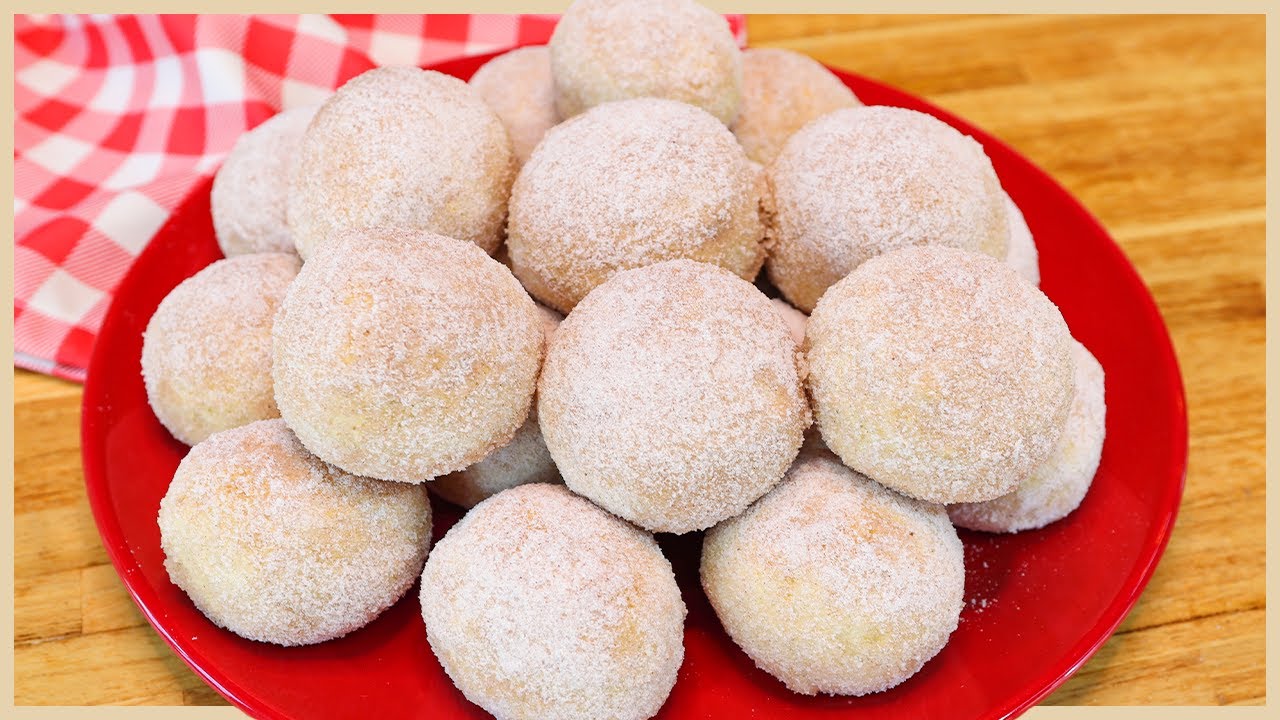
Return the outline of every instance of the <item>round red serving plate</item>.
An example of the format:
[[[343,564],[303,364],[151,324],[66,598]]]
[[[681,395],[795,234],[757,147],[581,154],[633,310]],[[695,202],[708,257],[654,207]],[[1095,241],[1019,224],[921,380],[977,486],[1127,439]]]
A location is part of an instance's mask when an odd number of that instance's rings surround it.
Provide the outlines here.
[[[929,113],[980,140],[1010,196],[1022,208],[1039,248],[1043,290],[1059,306],[1074,336],[1093,352],[1106,370],[1107,434],[1101,465],[1090,492],[1075,514],[1042,530],[1004,537],[965,532],[966,605],[958,628],[943,651],[912,678],[892,691],[861,698],[809,697],[794,694],[759,669],[727,638],[698,585],[697,568],[701,534],[659,537],[677,573],[688,609],[684,665],[659,718],[723,718],[754,717],[995,719],[1016,716],[1065,681],[1106,640],[1138,599],[1167,542],[1182,494],[1187,446],[1185,399],[1172,345],[1158,310],[1135,270],[1097,221],[1057,183],[1003,143],[918,98],[851,73],[834,71],[866,103],[906,107]],[[159,503],[186,448],[167,433],[149,409],[140,372],[141,333],[161,299],[181,281],[222,256],[215,243],[209,208],[209,182],[196,189],[145,249],[120,287],[100,331],[84,392],[82,447],[87,492],[105,548],[126,587],[150,623],[180,656],[226,698],[255,717],[316,719],[349,717],[486,718],[455,689],[429,650],[419,612],[416,588],[371,625],[345,638],[311,647],[283,648],[242,639],[211,624],[167,578],[156,519]],[[490,56],[448,62],[434,69],[466,79]],[[459,510],[434,498],[436,539],[459,517]]]

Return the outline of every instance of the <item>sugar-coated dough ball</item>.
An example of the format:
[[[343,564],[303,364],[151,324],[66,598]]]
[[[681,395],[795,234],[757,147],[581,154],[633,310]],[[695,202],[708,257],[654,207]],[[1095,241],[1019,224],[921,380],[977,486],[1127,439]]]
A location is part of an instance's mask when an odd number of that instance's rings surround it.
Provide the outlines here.
[[[468,509],[481,501],[505,489],[529,483],[559,483],[560,476],[542,437],[535,402],[526,421],[508,444],[494,451],[483,459],[463,470],[437,478],[430,483],[429,488],[442,498]],[[558,313],[543,306],[537,305],[548,345],[563,317]]]
[[[805,345],[815,417],[825,443],[850,467],[894,489],[931,502],[948,503],[990,500],[1013,490],[1048,458],[1064,429],[1074,385],[1070,333],[1054,303],[1004,263],[982,254],[938,246],[919,246],[891,252],[869,261],[827,291],[809,319]]]
[[[559,116],[567,119],[605,102],[642,97],[656,97],[683,102],[702,108],[728,126],[736,119],[741,101],[743,78],[741,53],[724,17],[690,0],[576,0],[561,17],[549,42]]]
[[[291,176],[287,213],[297,250],[308,261],[317,249],[347,231],[385,225],[409,232],[430,232],[473,242],[490,254],[500,243],[509,190],[516,169],[511,144],[501,121],[472,87],[454,77],[410,67],[383,67],[370,70],[348,81],[322,105],[303,136]]]
[[[802,362],[784,321],[767,298],[747,282],[713,265],[678,259],[619,273],[591,293],[562,323],[548,351],[539,386],[539,419],[547,445],[569,488],[619,516],[653,531],[680,533],[705,528],[738,513],[778,482],[796,455],[811,419],[802,384]]]
[[[705,537],[701,562],[702,585],[727,633],[762,669],[781,680],[792,691],[805,694],[863,695],[886,690],[908,679],[941,650],[957,626],[963,603],[964,579],[963,546],[942,507],[904,497],[844,467],[831,455],[802,457],[779,486],[740,515],[713,528]]]
[[[743,94],[740,112],[731,128],[751,159],[766,165],[774,160],[789,137],[810,121],[839,109],[862,105],[854,93],[837,77],[819,63],[806,55],[780,48],[751,48],[743,51]]]
[[[417,482],[462,469],[509,442],[528,416],[544,345],[542,325],[536,306],[509,271],[473,244],[429,233],[386,229],[345,234],[307,262],[286,297],[275,322],[273,342],[275,394],[283,418],[309,450],[350,473],[386,480]]]
[[[283,253],[256,253],[217,261],[176,286],[161,302],[144,331],[141,365],[148,401],[159,420],[175,438],[192,446],[214,433],[259,420],[280,417],[274,397],[271,373],[271,333],[275,314],[301,265],[296,255]]]
[[[467,698],[501,720],[555,720],[560,719],[641,720],[654,716],[670,694],[683,658],[683,623],[686,611],[670,565],[650,535],[609,514],[559,485],[529,484],[504,491],[472,508],[438,543],[423,571],[420,598],[429,644],[448,675]]]
[[[775,308],[783,318],[797,346],[803,345],[808,316],[798,310],[785,301],[779,298],[773,298],[771,301]]]
[[[513,187],[507,243],[514,273],[537,300],[564,313],[572,309],[587,293],[617,271],[684,257],[722,266],[748,280],[756,276],[764,260],[755,171],[728,129],[700,109],[673,101],[647,98],[601,105],[550,130],[523,168]]]
[[[900,108],[878,106],[841,109],[811,122],[791,136],[768,171],[769,190],[764,199],[766,230],[771,246],[767,268],[770,280],[798,309],[810,313],[825,290],[871,258],[894,249],[923,244],[941,245],[981,252],[1002,260],[1007,254],[1009,230],[1002,190],[989,160],[977,142],[929,115]]]
[[[313,644],[342,636],[369,623],[407,591],[419,574],[430,545],[431,513],[425,488],[355,477],[319,460],[305,449],[280,419],[257,422],[215,434],[194,447],[180,464],[160,505],[158,520],[168,576],[212,622],[243,637],[287,646]]]
[[[286,221],[287,192],[290,173],[303,133],[319,106],[311,105],[291,109],[273,116],[240,137],[215,175],[211,193],[211,212],[217,241],[225,256],[266,252],[295,252],[294,243]]]
[[[1043,527],[1068,515],[1078,507],[1087,493],[1099,466],[1105,434],[1105,412],[1104,372],[1100,364],[1083,345],[1073,340],[1072,349],[1075,371],[1075,394],[1063,434],[1050,457],[1034,470],[1029,478],[1011,493],[987,502],[951,505],[947,510],[956,526],[990,532],[1015,532]]]
[[[1019,274],[1033,284],[1039,286],[1040,277],[1037,248],[1023,213],[1005,192],[1005,200],[1010,229],[1009,245],[1006,260]]]
[[[517,165],[522,165],[547,131],[560,121],[555,105],[555,88],[551,73],[550,54],[547,46],[525,46],[494,57],[478,69],[469,82],[501,120],[510,137]]]

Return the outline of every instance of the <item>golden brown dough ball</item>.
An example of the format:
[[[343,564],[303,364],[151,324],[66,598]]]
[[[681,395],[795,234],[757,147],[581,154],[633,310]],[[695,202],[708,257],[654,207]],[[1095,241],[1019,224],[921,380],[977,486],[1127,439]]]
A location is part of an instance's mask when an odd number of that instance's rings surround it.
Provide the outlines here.
[[[345,473],[308,453],[280,419],[257,422],[215,434],[194,447],[180,464],[160,506],[158,521],[167,574],[211,621],[245,638],[287,646],[312,644],[340,637],[369,623],[407,591],[419,574],[430,544],[431,512],[424,487],[382,482]]]
[[[478,69],[469,82],[501,120],[511,140],[517,166],[522,165],[548,130],[560,121],[555,107],[554,84],[551,74],[550,55],[547,46],[525,46],[494,57]]]
[[[141,365],[148,401],[160,422],[181,442],[192,446],[218,431],[235,428],[253,421],[279,417],[273,390],[271,371],[271,334],[274,316],[301,264],[292,253],[255,253],[217,261],[176,286],[159,305],[144,331]]]

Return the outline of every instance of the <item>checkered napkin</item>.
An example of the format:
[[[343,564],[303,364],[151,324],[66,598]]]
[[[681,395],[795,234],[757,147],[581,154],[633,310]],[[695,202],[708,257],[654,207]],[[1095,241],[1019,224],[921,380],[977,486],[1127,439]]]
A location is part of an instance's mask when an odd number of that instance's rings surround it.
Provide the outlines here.
[[[240,134],[283,109],[319,101],[349,78],[378,65],[435,63],[446,59],[547,42],[556,16],[483,15],[125,16],[29,16],[15,17],[14,235],[15,239],[15,365],[82,382],[96,335],[115,289],[138,254],[201,179],[215,171]],[[729,16],[739,43],[746,37],[742,16]]]

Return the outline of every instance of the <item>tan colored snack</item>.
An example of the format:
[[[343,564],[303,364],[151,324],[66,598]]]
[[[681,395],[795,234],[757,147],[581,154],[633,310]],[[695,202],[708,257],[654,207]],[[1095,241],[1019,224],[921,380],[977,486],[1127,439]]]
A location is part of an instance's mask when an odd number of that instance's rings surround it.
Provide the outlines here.
[[[988,158],[978,143],[931,116],[900,108],[878,106],[842,109],[820,117],[793,134],[768,170],[769,191],[764,198],[766,231],[771,247],[767,268],[770,280],[795,307],[810,313],[824,291],[871,258],[898,248],[926,244],[944,245],[984,253],[1003,260],[1007,253],[1009,230],[1001,188]]]
[[[523,165],[537,144],[549,129],[560,121],[555,105],[555,85],[551,74],[550,53],[546,46],[525,46],[494,57],[478,69],[469,82],[503,123],[511,140],[517,166]]]
[[[490,254],[499,246],[515,164],[509,139],[501,122],[475,90],[460,80],[434,71],[405,67],[384,67],[370,70],[347,82],[322,105],[303,137],[291,174],[287,216],[297,249],[304,260],[310,260],[316,249],[348,231],[386,225],[410,232],[430,232],[473,242]]]
[[[1072,350],[1075,372],[1075,393],[1064,431],[1050,457],[1034,470],[1029,478],[1011,493],[986,502],[952,505],[947,509],[954,524],[960,527],[987,532],[1010,533],[1040,528],[1065,517],[1078,507],[1087,493],[1099,466],[1105,434],[1105,407],[1104,373],[1100,364],[1082,344],[1073,341]]]
[[[192,446],[214,433],[259,420],[279,417],[271,379],[271,332],[275,313],[301,265],[296,255],[289,253],[256,253],[217,261],[176,286],[159,305],[144,331],[141,367],[149,403],[159,420],[175,438]]]
[[[215,434],[193,448],[180,464],[160,506],[158,520],[168,576],[212,622],[243,637],[287,646],[313,644],[342,636],[371,622],[409,589],[423,565],[431,539],[431,511],[424,488],[351,476],[309,454],[280,419],[257,422]]]
[[[319,106],[311,105],[291,109],[273,116],[240,137],[215,175],[211,192],[211,212],[217,241],[225,256],[265,252],[296,252],[286,217],[288,186],[292,165],[304,132]]]
[[[1006,192],[1004,196],[1010,228],[1009,246],[1006,261],[1022,276],[1034,285],[1039,286],[1040,277],[1037,248],[1028,225],[1022,212]]]
[[[429,484],[429,488],[439,496],[464,508],[470,508],[481,501],[506,489],[529,483],[560,483],[560,475],[544,442],[538,420],[535,396],[528,418],[509,443],[491,453],[478,462],[460,471],[436,478]],[[538,304],[539,314],[543,322],[544,335],[548,346],[562,318],[558,313]]]
[[[684,257],[722,266],[748,280],[756,277],[764,259],[755,172],[729,130],[703,111],[683,103],[647,98],[603,104],[550,130],[519,174],[512,191],[507,245],[515,274],[537,300],[565,314],[589,292],[617,271]]]
[[[957,626],[964,600],[964,550],[942,507],[904,497],[844,467],[832,456],[802,456],[781,484],[742,514],[711,529],[705,537],[701,562],[702,586],[729,636],[762,668],[795,692],[805,694],[863,695],[888,689],[908,679],[941,650]]]
[[[351,473],[387,480],[419,482],[467,467],[508,442],[527,418],[545,342],[536,306],[509,271],[471,243],[428,233],[384,229],[337,236],[327,249],[306,262],[277,315],[273,337],[275,395],[283,418],[310,451]]]
[[[670,565],[651,536],[600,509],[560,485],[529,484],[504,491],[473,507],[438,543],[423,571],[420,598],[428,642],[448,675],[467,698],[501,720],[596,718],[603,720],[642,720],[655,715],[670,693],[683,658],[683,623],[686,611]]]
[[[808,316],[798,310],[782,299],[774,297],[771,301],[775,308],[783,318],[793,339],[799,347],[803,345]]]
[[[560,117],[567,119],[606,102],[643,97],[654,97],[683,102],[702,108],[728,126],[738,116],[743,80],[741,53],[724,17],[689,0],[576,0],[563,14],[550,39],[551,65],[556,87],[556,102]]]
[[[539,386],[539,416],[544,439],[569,488],[623,518],[654,531],[681,533],[705,528],[738,513],[777,483],[798,452],[810,415],[802,384],[802,363],[784,322],[767,298],[746,281],[710,264],[678,259],[619,273],[591,293],[562,323],[548,352]]]
[[[751,159],[766,165],[776,158],[788,138],[810,121],[839,109],[860,106],[861,102],[845,84],[821,64],[806,55],[780,48],[751,48],[743,51],[743,94],[740,112],[731,128]]]
[[[1074,386],[1070,333],[1056,306],[1006,264],[982,254],[938,246],[921,246],[894,251],[868,261],[826,293],[809,319],[805,346],[814,411],[823,440],[850,467],[894,489],[931,502],[950,503],[990,500],[1013,490],[1049,457],[1065,426]]]

